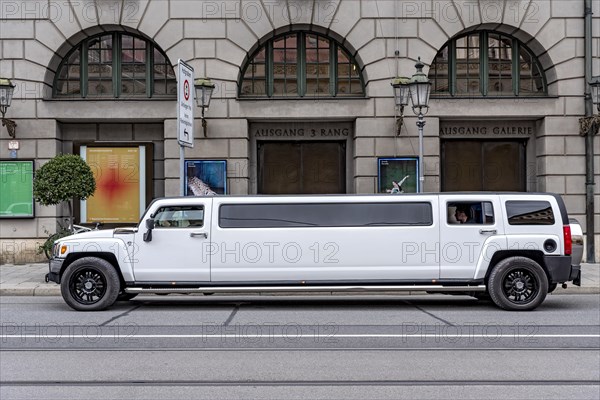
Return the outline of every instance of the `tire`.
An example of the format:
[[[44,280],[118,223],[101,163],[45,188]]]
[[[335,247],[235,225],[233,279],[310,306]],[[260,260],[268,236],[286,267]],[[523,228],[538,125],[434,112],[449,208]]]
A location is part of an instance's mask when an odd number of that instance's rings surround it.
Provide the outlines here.
[[[120,281],[119,276],[112,264],[105,260],[94,257],[86,257],[77,260],[68,266],[61,280],[61,294],[66,303],[72,308],[79,311],[98,311],[103,310],[111,306],[116,301],[120,291]]]
[[[116,301],[127,301],[131,300],[137,296],[138,296],[139,293],[133,293],[121,292],[117,297]]]
[[[488,291],[493,302],[499,307],[506,310],[517,311],[529,311],[534,309],[542,303],[548,292],[548,279],[542,267],[536,262],[531,259],[524,257],[510,257],[499,262],[493,269],[489,277],[488,284]]]

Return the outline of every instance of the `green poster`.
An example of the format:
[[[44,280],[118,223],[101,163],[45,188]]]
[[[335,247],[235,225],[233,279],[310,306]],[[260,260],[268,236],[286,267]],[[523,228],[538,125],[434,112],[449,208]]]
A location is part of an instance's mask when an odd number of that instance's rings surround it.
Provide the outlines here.
[[[29,160],[25,161],[21,160],[2,160],[0,163],[0,218],[21,218],[34,217],[33,184],[33,161]]]
[[[414,193],[418,192],[419,181],[418,158],[412,157],[396,157],[392,158],[378,158],[378,192],[395,194],[406,193]]]

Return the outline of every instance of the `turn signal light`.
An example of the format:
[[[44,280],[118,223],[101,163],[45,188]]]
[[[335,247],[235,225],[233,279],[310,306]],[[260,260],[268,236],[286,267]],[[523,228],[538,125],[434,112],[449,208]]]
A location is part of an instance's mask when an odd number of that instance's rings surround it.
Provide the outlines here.
[[[63,255],[67,252],[67,247],[66,245],[62,245],[60,249],[60,254]]]

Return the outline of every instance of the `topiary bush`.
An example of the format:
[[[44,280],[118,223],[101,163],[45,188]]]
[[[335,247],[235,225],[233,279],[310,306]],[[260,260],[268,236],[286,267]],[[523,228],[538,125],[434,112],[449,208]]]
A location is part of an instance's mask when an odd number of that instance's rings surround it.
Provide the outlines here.
[[[96,187],[95,180],[92,171],[87,163],[78,155],[58,155],[45,164],[36,172],[33,184],[33,192],[35,200],[43,205],[55,205],[65,201],[69,201],[75,198],[84,200],[93,195]]]
[[[69,213],[70,229],[72,226],[72,199],[84,200],[93,195],[96,189],[96,185],[92,170],[86,162],[78,155],[58,155],[42,166],[35,174],[33,184],[33,191],[34,199],[42,205],[46,206],[59,204],[67,201],[69,209]]]

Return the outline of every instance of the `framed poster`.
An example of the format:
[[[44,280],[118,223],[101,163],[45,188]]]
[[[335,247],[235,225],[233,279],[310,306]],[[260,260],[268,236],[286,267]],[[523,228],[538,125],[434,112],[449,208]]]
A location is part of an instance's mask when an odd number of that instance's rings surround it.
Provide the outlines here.
[[[200,196],[218,194],[222,195],[227,194],[226,177],[226,160],[185,160],[185,196]]]
[[[418,193],[419,186],[418,157],[398,157],[396,158],[378,158],[378,193]]]
[[[116,147],[100,146],[80,146],[80,155],[88,164],[92,170],[96,181],[96,190],[93,196],[80,203],[80,223],[102,222],[107,223],[137,223],[145,209],[146,201],[145,195],[146,191],[146,174],[145,169],[146,163],[145,146]]]
[[[34,160],[12,160],[0,160],[0,218],[34,218],[33,184]]]

